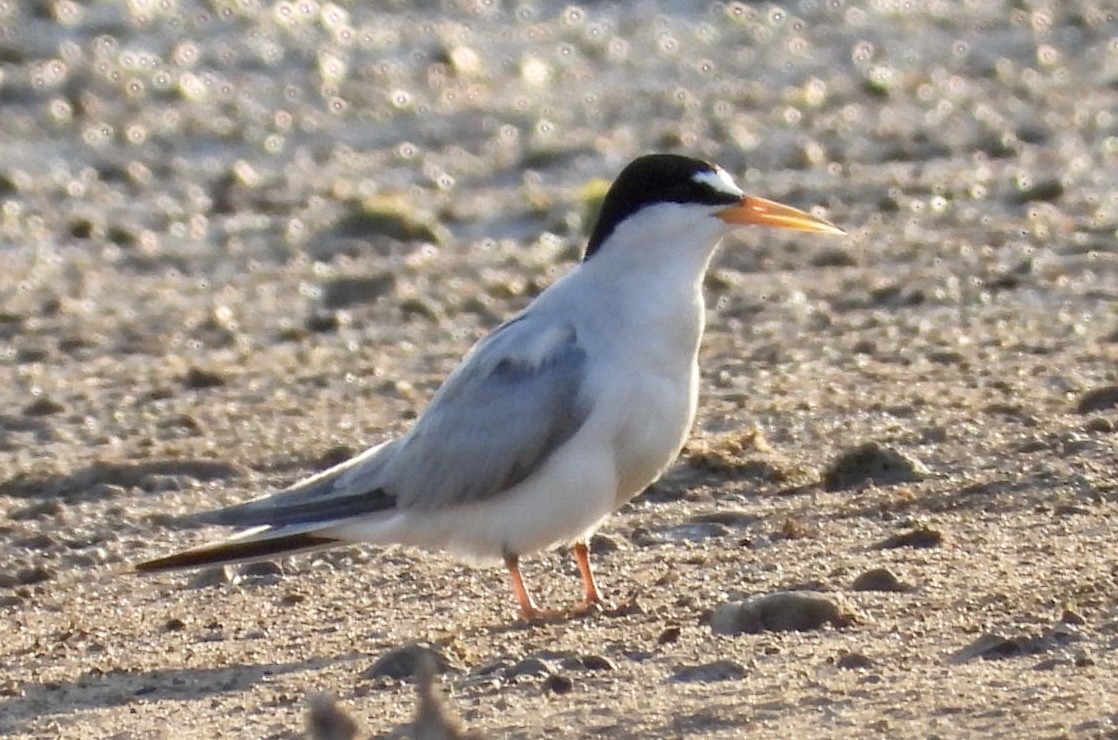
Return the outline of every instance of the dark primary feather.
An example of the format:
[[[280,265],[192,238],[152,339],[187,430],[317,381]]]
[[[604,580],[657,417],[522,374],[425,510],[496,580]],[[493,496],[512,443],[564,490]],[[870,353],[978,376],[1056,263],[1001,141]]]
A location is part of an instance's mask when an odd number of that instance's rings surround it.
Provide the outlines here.
[[[194,518],[201,523],[243,527],[264,525],[281,526],[328,521],[390,509],[396,505],[396,498],[380,488],[356,489],[342,485],[341,479],[350,470],[363,462],[373,471],[381,469],[379,463],[395,442],[391,442],[379,450],[375,456],[360,455],[314,476],[303,480],[278,493],[226,508],[197,514]]]
[[[181,552],[135,565],[135,571],[148,573],[213,565],[221,565],[267,559],[274,557],[324,548],[339,544],[338,540],[309,532],[300,532],[295,534],[266,536],[259,539],[230,540]]]

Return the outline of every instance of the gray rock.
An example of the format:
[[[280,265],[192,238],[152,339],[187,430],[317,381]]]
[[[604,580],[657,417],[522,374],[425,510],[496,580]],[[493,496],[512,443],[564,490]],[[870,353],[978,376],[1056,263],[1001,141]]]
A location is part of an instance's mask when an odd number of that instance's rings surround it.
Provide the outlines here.
[[[858,576],[852,583],[853,590],[858,591],[903,592],[911,591],[912,587],[900,581],[889,569],[883,567],[869,570]]]
[[[888,485],[925,480],[931,472],[919,461],[890,448],[871,442],[843,452],[828,468],[824,473],[822,481],[825,489],[831,491],[855,489],[867,485]]]
[[[902,547],[923,548],[929,548],[941,546],[946,538],[941,531],[925,526],[921,526],[898,533],[877,544],[878,549],[894,549]]]
[[[735,661],[723,659],[707,663],[681,667],[668,679],[674,682],[687,683],[698,682],[702,683],[732,680],[739,680],[745,677],[747,670],[742,664]]]
[[[742,601],[725,603],[716,608],[710,616],[710,625],[713,633],[732,635],[770,631],[806,631],[820,628],[828,624],[837,627],[844,627],[855,623],[856,619],[842,606],[826,596],[810,591],[789,591],[762,595]]]
[[[428,646],[413,643],[390,650],[379,657],[370,668],[361,674],[363,678],[389,678],[399,680],[419,676],[426,662],[430,661],[431,669],[437,673],[445,672],[451,665],[443,653]]]

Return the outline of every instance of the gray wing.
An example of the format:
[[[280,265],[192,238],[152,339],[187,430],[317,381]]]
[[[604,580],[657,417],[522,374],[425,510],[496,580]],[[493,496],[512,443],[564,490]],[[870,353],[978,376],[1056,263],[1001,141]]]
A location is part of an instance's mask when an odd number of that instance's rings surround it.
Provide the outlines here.
[[[501,326],[479,343],[447,379],[411,430],[402,436],[271,496],[198,516],[198,521],[235,526],[282,526],[333,521],[394,508],[426,510],[497,496],[528,477],[580,428],[591,410],[584,389],[587,356],[572,325],[541,320],[527,313]]]
[[[530,313],[500,327],[476,347],[460,368],[449,377],[411,431],[401,439],[378,475],[384,488],[398,497],[399,508],[428,510],[448,505],[487,499],[500,494],[529,477],[584,424],[591,407],[584,388],[587,356],[572,325],[538,320]]]

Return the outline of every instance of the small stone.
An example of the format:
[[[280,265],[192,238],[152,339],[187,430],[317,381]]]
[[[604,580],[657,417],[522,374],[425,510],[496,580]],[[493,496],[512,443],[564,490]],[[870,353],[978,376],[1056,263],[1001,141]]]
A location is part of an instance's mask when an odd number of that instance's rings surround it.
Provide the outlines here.
[[[1032,669],[1036,671],[1051,671],[1058,667],[1068,665],[1069,661],[1064,659],[1054,658],[1047,658],[1032,666]]]
[[[83,491],[80,496],[83,500],[96,501],[107,501],[123,497],[128,494],[128,490],[123,486],[107,483],[100,482],[94,484]]]
[[[280,600],[280,604],[283,606],[293,606],[302,603],[307,600],[304,594],[296,592],[291,592],[284,595]]]
[[[363,303],[370,303],[394,290],[397,282],[396,275],[388,271],[376,275],[339,277],[325,284],[322,290],[322,302],[326,307],[335,309]]]
[[[845,653],[836,660],[836,666],[841,669],[846,670],[866,669],[874,666],[875,662],[871,659],[859,653]]]
[[[669,681],[684,683],[705,683],[732,680],[740,680],[746,676],[747,670],[742,664],[732,660],[724,659],[702,664],[681,667],[670,677]]]
[[[1086,414],[1110,409],[1118,406],[1118,385],[1113,385],[1093,389],[1081,395],[1076,406],[1076,411],[1081,414]]]
[[[305,321],[305,327],[307,331],[314,333],[328,333],[336,331],[343,325],[343,312],[331,310],[318,309],[311,312]]]
[[[1074,665],[1081,668],[1086,667],[1091,667],[1096,665],[1095,659],[1087,652],[1083,651],[1076,654],[1074,661]]]
[[[35,566],[37,567],[23,568],[19,569],[16,574],[16,581],[22,585],[33,585],[47,581],[55,577],[55,573],[52,569],[42,566]]]
[[[728,509],[703,513],[693,516],[689,521],[696,524],[719,524],[726,527],[743,528],[756,524],[761,518],[755,514],[741,509]]]
[[[1059,179],[1046,179],[1018,190],[1009,197],[1010,202],[1017,204],[1023,204],[1035,201],[1056,201],[1064,194],[1064,185]]]
[[[813,527],[794,517],[786,517],[782,523],[779,531],[773,534],[773,540],[795,540],[811,538],[817,535],[817,530]]]
[[[419,317],[433,322],[437,322],[441,319],[443,311],[437,303],[413,296],[400,301],[399,308],[403,315],[408,318]]]
[[[1006,638],[997,634],[986,633],[952,655],[952,661],[956,663],[963,663],[978,658],[988,659],[1018,656],[1022,654],[1022,647],[1019,641]]]
[[[852,583],[853,590],[858,591],[903,592],[911,591],[912,587],[902,582],[888,568],[876,568],[867,571],[858,576]]]
[[[1065,624],[1081,626],[1086,624],[1086,620],[1084,616],[1080,614],[1071,607],[1065,607],[1059,621]]]
[[[206,389],[225,385],[226,381],[223,375],[215,371],[203,369],[193,365],[188,371],[182,382],[185,387],[191,389]]]
[[[880,549],[894,549],[902,547],[923,548],[929,548],[941,546],[945,540],[945,536],[941,531],[924,526],[920,526],[891,536],[876,545]]]
[[[424,661],[433,661],[433,670],[439,673],[445,672],[450,666],[449,661],[442,653],[430,647],[414,643],[388,651],[375,661],[373,665],[362,674],[362,678],[388,678],[399,680],[417,676]]]
[[[440,223],[432,212],[419,209],[415,198],[402,194],[381,193],[369,196],[362,200],[349,202],[350,212],[339,220],[334,228],[335,236],[366,239],[379,236],[403,242],[425,242],[437,244],[448,242],[453,238],[448,228]]]
[[[604,656],[593,654],[582,656],[582,663],[587,670],[602,671],[611,671],[616,670],[616,665],[608,658]]]
[[[54,401],[48,397],[42,396],[26,406],[22,410],[23,416],[30,416],[34,417],[52,415],[64,411],[65,407],[61,404]]]
[[[662,645],[675,643],[679,640],[682,630],[680,626],[676,625],[672,625],[665,628],[660,634],[657,639],[657,643]]]
[[[589,547],[591,552],[595,554],[602,554],[614,552],[620,550],[621,546],[617,538],[601,533],[596,533],[590,538]]]
[[[1083,425],[1086,432],[1109,434],[1118,431],[1118,425],[1112,420],[1103,416],[1094,416],[1087,420]]]
[[[163,629],[169,632],[185,630],[186,624],[182,619],[177,617],[172,617],[165,622]]]
[[[17,547],[32,550],[43,550],[48,549],[58,544],[57,540],[48,534],[41,533],[25,538],[14,541],[12,544]]]
[[[629,539],[635,546],[643,548],[646,547],[652,547],[663,544],[664,540],[658,535],[643,527],[638,526],[633,528],[629,535]]]
[[[573,690],[574,684],[572,679],[564,675],[558,674],[552,674],[545,679],[542,685],[544,691],[559,695],[566,694]]]
[[[884,446],[871,442],[841,453],[823,475],[823,487],[829,491],[851,490],[866,485],[889,485],[901,483],[922,481],[930,475],[929,471],[920,461]]]
[[[856,622],[856,618],[836,602],[818,593],[807,591],[785,591],[757,596],[744,601],[726,603],[716,607],[710,616],[710,627],[715,634],[734,635],[767,631],[806,631],[820,628],[827,624],[837,627],[846,627]]]

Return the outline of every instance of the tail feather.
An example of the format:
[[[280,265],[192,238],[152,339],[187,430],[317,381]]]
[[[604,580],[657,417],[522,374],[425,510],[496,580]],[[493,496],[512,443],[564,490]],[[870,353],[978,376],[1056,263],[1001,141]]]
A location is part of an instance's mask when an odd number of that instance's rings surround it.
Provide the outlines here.
[[[311,531],[298,532],[290,534],[271,534],[263,527],[264,531],[251,531],[225,541],[202,546],[159,558],[139,563],[134,566],[136,572],[146,573],[257,561],[303,552],[322,549],[341,544],[346,541]]]

